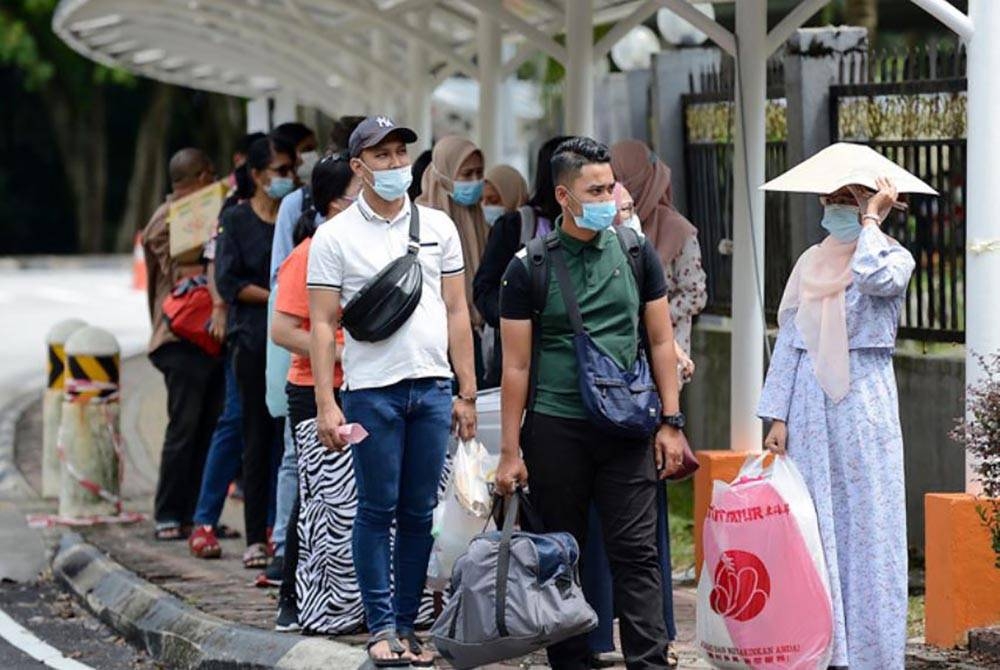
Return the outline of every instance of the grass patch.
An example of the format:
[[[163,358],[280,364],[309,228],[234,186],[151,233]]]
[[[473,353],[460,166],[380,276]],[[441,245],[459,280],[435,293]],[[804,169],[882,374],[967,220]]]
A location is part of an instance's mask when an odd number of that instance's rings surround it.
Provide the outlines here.
[[[908,609],[908,623],[907,630],[909,638],[918,637],[923,637],[925,633],[925,624],[924,620],[925,614],[925,599],[924,595],[909,596]]]
[[[683,482],[667,484],[668,510],[672,566],[673,572],[686,569],[694,565],[693,509],[693,480],[689,479]]]

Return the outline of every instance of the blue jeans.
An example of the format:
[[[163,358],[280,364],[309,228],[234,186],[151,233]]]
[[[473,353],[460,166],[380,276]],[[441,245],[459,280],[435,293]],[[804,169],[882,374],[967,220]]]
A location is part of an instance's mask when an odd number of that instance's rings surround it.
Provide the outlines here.
[[[371,436],[352,448],[358,498],[358,510],[353,530],[352,549],[369,631],[374,634],[393,628],[402,634],[413,631],[424,585],[433,539],[431,535],[433,511],[437,503],[438,489],[446,454],[451,424],[451,381],[444,379],[417,379],[404,381],[386,387],[343,392],[343,406],[347,421],[363,424]],[[390,530],[395,520],[396,526],[395,557],[390,552]]]
[[[291,424],[291,416],[285,418],[283,435],[284,449],[277,475],[275,514],[272,538],[275,545],[275,555],[281,557],[285,554],[286,535],[288,528],[288,523],[297,494],[297,484],[298,478],[296,449],[292,435],[294,430]]]
[[[225,394],[223,411],[218,420],[213,434],[202,477],[201,486],[193,521],[195,525],[203,525],[216,526],[221,516],[230,484],[238,474],[243,452],[242,425],[242,410],[230,356],[224,356]]]

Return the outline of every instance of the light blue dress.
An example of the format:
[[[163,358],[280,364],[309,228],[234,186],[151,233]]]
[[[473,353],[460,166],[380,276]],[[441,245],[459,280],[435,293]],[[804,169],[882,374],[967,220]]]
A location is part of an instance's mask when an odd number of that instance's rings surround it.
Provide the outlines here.
[[[786,420],[788,428],[788,454],[802,472],[815,504],[830,577],[834,619],[833,655],[830,666],[849,666],[851,670],[903,670],[905,657],[908,591],[903,448],[892,356],[901,307],[915,262],[908,250],[889,241],[875,226],[863,229],[852,262],[853,280],[844,293],[850,354],[851,391],[838,403],[829,399],[821,388],[791,314],[783,319],[758,410],[760,418]]]

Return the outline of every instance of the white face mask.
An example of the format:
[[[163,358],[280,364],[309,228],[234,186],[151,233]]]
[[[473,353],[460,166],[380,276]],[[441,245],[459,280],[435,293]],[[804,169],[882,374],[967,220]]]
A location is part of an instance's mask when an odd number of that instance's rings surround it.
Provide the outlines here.
[[[506,212],[505,208],[501,205],[483,205],[482,208],[487,225],[493,226],[497,219]]]
[[[633,214],[629,219],[623,221],[621,225],[628,227],[641,234],[641,223],[637,215]]]
[[[317,151],[302,152],[300,156],[302,163],[297,169],[297,175],[302,182],[307,184],[310,182],[312,172],[319,159],[319,155]]]

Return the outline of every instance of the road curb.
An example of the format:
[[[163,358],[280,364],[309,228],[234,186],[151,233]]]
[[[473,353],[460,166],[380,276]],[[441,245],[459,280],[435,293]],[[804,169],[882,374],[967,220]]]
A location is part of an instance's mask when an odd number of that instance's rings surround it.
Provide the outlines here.
[[[18,393],[0,409],[0,499],[20,501],[37,497],[36,493],[18,467],[16,460],[16,434],[17,424],[23,414],[41,396],[41,388],[36,388]]]
[[[111,559],[76,533],[67,533],[62,536],[52,563],[53,574],[60,583],[79,598],[82,603],[101,620],[157,661],[169,667],[191,670],[321,670],[358,668],[367,660],[363,650],[325,638],[313,638],[273,632],[228,622],[202,612],[135,575]]]

